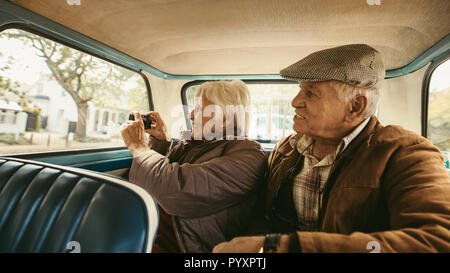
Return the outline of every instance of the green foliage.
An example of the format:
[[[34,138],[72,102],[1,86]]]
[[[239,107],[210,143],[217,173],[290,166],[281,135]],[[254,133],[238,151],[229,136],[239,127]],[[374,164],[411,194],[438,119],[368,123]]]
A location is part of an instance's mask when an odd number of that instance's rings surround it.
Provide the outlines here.
[[[127,101],[127,108],[129,109],[136,110],[141,112],[145,112],[149,110],[149,105],[147,93],[145,84],[143,80],[138,80],[138,84],[135,88],[129,89],[125,96]]]
[[[39,132],[41,128],[42,124],[42,122],[40,114],[37,116],[36,127],[36,131]]]
[[[8,92],[13,94],[21,98],[24,98],[25,94],[25,92],[21,91],[20,88],[21,88],[19,83],[1,75],[0,76],[0,98],[5,98]],[[7,63],[0,67],[0,72],[3,72],[9,69],[14,60],[12,57],[9,57]],[[1,52],[0,51],[0,56],[2,56]]]
[[[12,83],[11,79],[4,77],[0,75],[0,96],[5,96],[5,92],[9,92],[13,93],[17,95],[20,95],[20,91],[16,89],[19,88],[19,84],[16,82]]]
[[[22,136],[24,135],[19,135],[19,136],[16,140],[16,136],[13,134],[0,133],[0,142],[3,143],[10,145],[19,145],[28,144],[29,141]]]
[[[444,151],[450,151],[450,109],[449,105],[450,101],[450,87],[430,94],[429,98],[428,115],[428,138],[439,148]]]

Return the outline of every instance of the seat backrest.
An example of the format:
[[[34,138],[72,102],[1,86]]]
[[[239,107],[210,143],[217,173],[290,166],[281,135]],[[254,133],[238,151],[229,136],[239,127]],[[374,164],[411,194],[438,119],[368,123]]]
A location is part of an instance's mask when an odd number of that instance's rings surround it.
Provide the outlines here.
[[[84,170],[19,159],[0,157],[0,252],[72,252],[90,253],[133,252],[150,252],[158,225],[158,213],[157,206],[152,197],[143,189],[124,180]]]

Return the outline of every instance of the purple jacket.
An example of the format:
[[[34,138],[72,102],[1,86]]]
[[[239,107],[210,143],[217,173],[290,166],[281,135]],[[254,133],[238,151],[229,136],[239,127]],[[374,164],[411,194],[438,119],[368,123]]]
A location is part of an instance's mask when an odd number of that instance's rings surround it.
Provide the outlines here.
[[[211,252],[214,246],[221,242],[229,240],[241,234],[247,227],[250,216],[255,205],[258,192],[263,183],[267,160],[267,155],[258,142],[247,140],[217,140],[205,142],[196,142],[189,144],[182,141],[169,151],[170,143],[151,137],[150,146],[151,150],[134,158],[130,171],[130,180],[147,190],[164,210],[172,216],[175,232],[180,249],[184,252]]]

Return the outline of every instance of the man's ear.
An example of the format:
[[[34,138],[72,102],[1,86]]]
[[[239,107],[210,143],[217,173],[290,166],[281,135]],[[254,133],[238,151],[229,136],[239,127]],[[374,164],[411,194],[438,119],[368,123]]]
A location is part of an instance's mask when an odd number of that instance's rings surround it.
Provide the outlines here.
[[[350,122],[358,120],[363,119],[368,105],[368,100],[366,96],[362,95],[358,95],[350,101],[348,105],[348,111],[346,117],[347,121],[351,121]]]

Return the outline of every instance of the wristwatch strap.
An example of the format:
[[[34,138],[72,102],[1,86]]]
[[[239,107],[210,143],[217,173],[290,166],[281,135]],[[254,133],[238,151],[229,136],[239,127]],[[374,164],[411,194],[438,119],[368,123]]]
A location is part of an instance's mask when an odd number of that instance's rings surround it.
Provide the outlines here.
[[[301,247],[300,241],[297,233],[296,232],[292,232],[294,233],[289,234],[289,253],[300,253],[302,252]]]
[[[280,243],[280,239],[281,235],[280,233],[274,233],[272,234],[267,234],[264,241],[263,250],[264,253],[272,253],[276,252]]]

